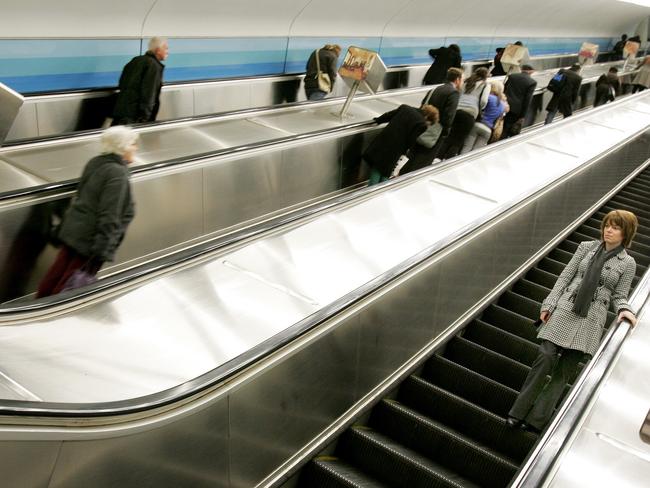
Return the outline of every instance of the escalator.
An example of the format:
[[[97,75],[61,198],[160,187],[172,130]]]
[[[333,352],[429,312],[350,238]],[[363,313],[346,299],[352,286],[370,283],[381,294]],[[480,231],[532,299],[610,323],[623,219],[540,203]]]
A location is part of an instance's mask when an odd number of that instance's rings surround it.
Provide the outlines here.
[[[381,400],[364,419],[347,429],[326,453],[312,460],[300,474],[298,486],[331,488],[354,487],[503,487],[509,484],[536,443],[538,436],[532,432],[507,428],[504,420],[537,354],[536,330],[531,326],[539,314],[540,306],[581,241],[599,238],[600,222],[606,213],[614,209],[632,210],[639,218],[639,231],[629,252],[637,262],[635,286],[650,264],[650,170],[646,169],[595,213],[449,341],[400,385],[396,392]],[[610,310],[607,323],[611,324],[615,317]]]

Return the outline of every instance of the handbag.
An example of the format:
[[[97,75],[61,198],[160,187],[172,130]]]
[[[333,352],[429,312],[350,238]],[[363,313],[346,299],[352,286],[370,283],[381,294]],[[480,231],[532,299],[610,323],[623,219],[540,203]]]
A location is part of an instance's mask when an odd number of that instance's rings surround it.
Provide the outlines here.
[[[430,149],[435,145],[439,138],[442,132],[442,126],[438,123],[428,126],[427,128],[417,139],[417,143],[425,147]]]
[[[82,268],[75,270],[66,281],[61,291],[63,292],[79,288],[93,284],[97,281],[97,277],[82,267]]]
[[[318,86],[319,90],[327,93],[331,93],[331,81],[328,73],[325,73],[321,71],[319,59],[319,53],[320,49],[317,49],[316,52],[317,76]]]
[[[488,145],[494,143],[500,140],[503,132],[504,122],[504,117],[502,116],[497,119],[493,127],[491,136],[488,141]]]

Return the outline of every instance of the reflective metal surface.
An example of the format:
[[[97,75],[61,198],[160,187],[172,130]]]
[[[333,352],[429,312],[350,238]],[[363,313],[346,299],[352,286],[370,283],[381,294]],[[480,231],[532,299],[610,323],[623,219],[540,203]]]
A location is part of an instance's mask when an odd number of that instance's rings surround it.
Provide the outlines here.
[[[18,93],[14,91],[4,84],[0,83],[0,146],[4,142],[9,132],[20,109],[24,102],[24,98]]]
[[[259,364],[210,392],[202,392],[187,404],[172,405],[165,411],[102,421],[104,425],[86,426],[84,421],[60,422],[58,427],[40,427],[12,418],[0,418],[0,465],[4,478],[26,486],[38,486],[39,480],[48,478],[53,486],[140,486],[152,482],[159,486],[253,486],[427,344],[434,341],[462,315],[535,252],[535,242],[553,239],[557,226],[568,225],[610,187],[648,157],[647,137],[632,142],[645,152],[618,151],[588,163],[576,161],[571,178],[561,178],[541,191],[548,182],[541,167],[521,190],[519,205],[509,210],[506,218],[491,219],[493,211],[507,208],[478,195],[470,196],[459,188],[441,188],[426,174],[368,192],[363,202],[347,206],[205,262],[150,281],[60,315],[0,329],[0,369],[43,398],[92,399],[129,397],[172,386],[214,367],[318,313],[324,303],[357,284],[361,286],[421,251],[428,253],[427,243],[443,247],[405,275],[337,316],[333,316]],[[443,244],[454,231],[470,233],[446,249]],[[27,459],[22,448],[38,452],[24,477]],[[524,144],[526,137],[500,146]],[[568,194],[576,194],[572,205],[566,205]],[[456,205],[457,212],[449,212],[450,201]],[[484,186],[492,184],[489,173]]]

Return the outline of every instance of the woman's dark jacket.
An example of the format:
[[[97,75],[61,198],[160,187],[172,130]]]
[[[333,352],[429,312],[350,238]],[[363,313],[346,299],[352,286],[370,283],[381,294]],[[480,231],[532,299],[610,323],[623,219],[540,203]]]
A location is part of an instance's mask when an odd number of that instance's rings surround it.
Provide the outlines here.
[[[400,105],[397,109],[388,112],[374,119],[378,124],[389,122],[387,126],[379,133],[364,152],[363,157],[370,165],[386,177],[390,176],[400,156],[406,154],[407,150],[415,144],[417,137],[425,131],[427,127],[426,121],[420,110],[407,105]]]
[[[338,55],[334,51],[320,48],[318,51],[321,72],[326,73],[329,75],[331,83],[331,88],[333,89],[336,80]],[[319,90],[317,75],[316,51],[315,49],[310,56],[306,65],[306,73],[304,81],[305,89],[310,91]]]
[[[84,256],[96,258],[102,261],[112,261],[116,250],[122,240],[127,227],[134,216],[134,209],[129,180],[130,172],[121,157],[115,154],[103,154],[90,160],[85,167],[79,183],[75,197],[63,220],[59,233],[59,240]]]
[[[441,47],[437,49],[430,49],[429,54],[434,60],[424,77],[423,82],[424,85],[438,84],[443,83],[446,81],[447,70],[452,67],[460,68],[461,64],[462,58],[459,52],[449,47]]]
[[[565,76],[565,80],[563,81],[559,92],[554,93],[546,108],[547,111],[551,111],[559,109],[562,113],[572,113],[572,105],[576,100],[578,96],[582,81],[582,78],[576,71],[570,70],[560,70]]]
[[[114,109],[113,117],[115,121],[124,124],[155,121],[160,105],[159,101],[162,84],[164,66],[153,53],[147,52],[146,54],[133,58],[124,68],[119,83],[119,91]]]

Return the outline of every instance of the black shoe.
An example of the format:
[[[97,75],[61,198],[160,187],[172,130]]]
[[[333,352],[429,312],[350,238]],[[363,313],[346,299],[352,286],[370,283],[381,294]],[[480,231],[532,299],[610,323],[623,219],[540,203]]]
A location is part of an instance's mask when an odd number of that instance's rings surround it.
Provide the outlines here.
[[[542,430],[534,426],[524,422],[521,422],[520,426],[522,430],[525,430],[529,432],[533,433],[537,435],[541,434]]]
[[[506,425],[508,428],[515,429],[524,424],[521,420],[514,417],[508,417],[506,420]]]

